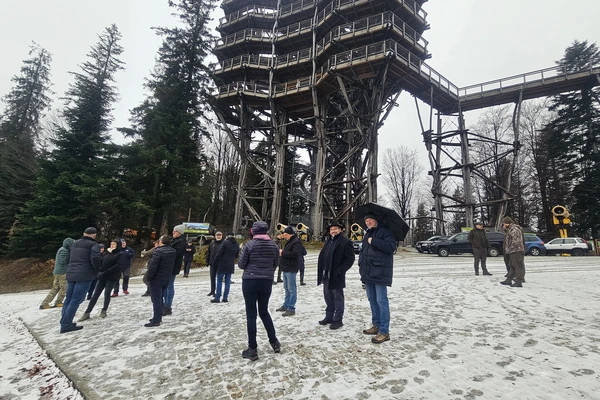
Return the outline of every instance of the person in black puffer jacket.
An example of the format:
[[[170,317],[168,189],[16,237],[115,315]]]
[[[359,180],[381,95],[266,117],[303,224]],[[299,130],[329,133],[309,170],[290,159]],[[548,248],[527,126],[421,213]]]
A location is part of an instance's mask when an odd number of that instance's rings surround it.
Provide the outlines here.
[[[172,277],[172,273],[177,256],[177,252],[171,245],[171,238],[167,235],[163,235],[159,240],[159,246],[154,251],[148,265],[147,277],[149,284],[153,306],[153,316],[148,323],[143,326],[148,327],[159,326],[162,321],[163,311],[163,294],[167,289]]]
[[[235,238],[233,232],[227,234],[227,238],[222,242],[220,246],[214,261],[216,270],[216,287],[215,298],[210,301],[213,303],[219,303],[221,295],[222,283],[225,280],[225,285],[222,302],[227,302],[230,289],[231,276],[234,272],[235,264],[235,260],[239,253],[240,247]]]
[[[238,261],[238,267],[244,270],[242,286],[246,309],[248,340],[248,348],[242,352],[242,357],[254,361],[258,359],[256,335],[257,331],[256,323],[257,315],[259,315],[267,332],[269,341],[275,353],[279,353],[281,346],[277,339],[274,325],[268,310],[268,305],[272,289],[272,283],[275,270],[277,266],[279,249],[268,235],[268,224],[263,221],[256,221],[250,231],[254,238],[245,244]]]
[[[64,333],[81,330],[84,327],[76,325],[73,320],[80,305],[85,299],[88,290],[92,281],[96,278],[100,255],[99,245],[95,239],[97,234],[96,228],[92,227],[87,227],[84,232],[83,237],[72,244],[69,254],[69,261],[66,274],[67,288],[62,310],[60,322],[60,333]]]
[[[100,259],[100,271],[97,275],[97,281],[94,292],[86,310],[78,322],[84,321],[88,319],[102,292],[104,291],[104,304],[100,314],[102,318],[106,317],[111,298],[111,290],[119,279],[122,270],[126,264],[125,255],[121,246],[121,242],[117,239],[110,241],[109,248],[104,251]]]

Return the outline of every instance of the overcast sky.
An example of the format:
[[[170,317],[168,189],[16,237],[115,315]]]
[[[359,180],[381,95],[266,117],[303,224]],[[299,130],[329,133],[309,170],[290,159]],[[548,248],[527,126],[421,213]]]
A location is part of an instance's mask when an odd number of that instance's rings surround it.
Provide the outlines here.
[[[572,2],[561,0],[431,0],[425,4],[431,29],[423,34],[429,42],[429,50],[433,57],[427,63],[459,87],[553,66],[555,60],[561,58],[565,48],[576,39],[600,43],[598,19],[600,15],[600,0],[580,0]],[[97,34],[112,23],[116,23],[123,35],[122,45],[125,49],[122,57],[127,69],[118,73],[117,82],[121,98],[115,107],[115,127],[127,126],[130,109],[139,104],[145,94],[142,85],[153,65],[160,40],[150,28],[154,26],[172,26],[175,21],[165,0],[104,0],[100,1],[80,0],[0,0],[0,39],[1,47],[0,82],[0,96],[4,96],[12,86],[11,77],[17,73],[33,39],[53,54],[52,73],[53,90],[61,97],[72,79],[67,71],[76,71],[92,45],[97,41]],[[380,149],[403,145],[421,151],[424,168],[429,168],[412,97],[406,92],[380,132]],[[476,123],[476,115],[467,114],[467,125]],[[54,107],[61,105],[61,101],[55,100]],[[220,8],[216,18],[222,16]]]

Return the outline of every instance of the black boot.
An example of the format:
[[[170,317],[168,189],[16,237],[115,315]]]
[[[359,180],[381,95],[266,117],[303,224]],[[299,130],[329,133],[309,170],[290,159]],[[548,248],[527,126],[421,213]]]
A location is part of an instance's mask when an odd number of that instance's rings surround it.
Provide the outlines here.
[[[483,275],[487,276],[491,276],[494,274],[488,273],[490,272],[486,269],[483,269]]]
[[[512,284],[512,280],[511,278],[507,278],[505,281],[501,281],[500,284],[505,285],[510,285]]]
[[[475,275],[478,276],[479,276],[479,269],[477,268],[475,268]]]
[[[259,358],[257,353],[257,349],[254,349],[248,348],[242,352],[242,357],[248,359],[252,361],[256,361]]]
[[[509,286],[511,287],[523,287],[520,281],[516,281]]]

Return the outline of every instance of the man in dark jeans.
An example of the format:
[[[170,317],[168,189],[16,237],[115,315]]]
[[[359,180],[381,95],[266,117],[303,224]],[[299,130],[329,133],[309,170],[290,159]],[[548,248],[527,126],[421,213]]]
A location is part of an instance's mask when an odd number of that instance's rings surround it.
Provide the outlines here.
[[[76,325],[73,320],[80,304],[85,300],[87,292],[92,281],[96,279],[97,272],[100,255],[99,246],[95,239],[97,232],[96,228],[92,227],[88,227],[81,238],[73,243],[70,249],[70,256],[66,274],[67,286],[66,294],[63,305],[60,323],[60,333],[64,333],[79,330],[84,327]]]
[[[474,222],[475,227],[469,233],[467,239],[472,245],[474,260],[474,267],[475,275],[479,275],[479,264],[481,260],[481,268],[484,275],[493,275],[488,272],[486,264],[487,256],[489,247],[490,247],[486,232],[483,228],[483,223],[479,220]]]

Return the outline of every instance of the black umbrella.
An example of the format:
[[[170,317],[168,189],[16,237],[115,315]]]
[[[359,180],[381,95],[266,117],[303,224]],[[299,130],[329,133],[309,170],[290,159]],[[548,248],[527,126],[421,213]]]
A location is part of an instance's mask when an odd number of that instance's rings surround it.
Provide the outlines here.
[[[392,231],[397,241],[403,241],[409,230],[409,226],[397,212],[391,209],[382,206],[376,203],[367,203],[356,208],[356,217],[357,221],[363,228],[367,229],[364,218],[367,215],[371,215],[375,216],[378,223]]]

